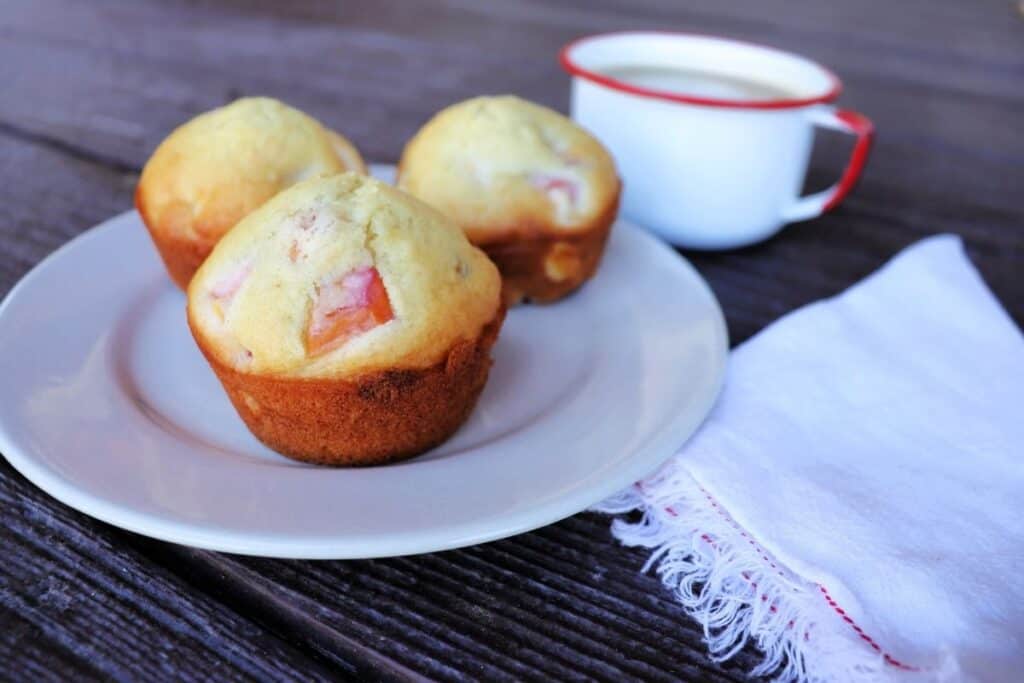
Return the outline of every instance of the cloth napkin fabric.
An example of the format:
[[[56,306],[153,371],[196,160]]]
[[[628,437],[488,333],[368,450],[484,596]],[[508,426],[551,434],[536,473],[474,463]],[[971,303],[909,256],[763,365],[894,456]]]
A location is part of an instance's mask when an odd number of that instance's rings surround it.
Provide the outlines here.
[[[642,511],[642,522],[614,521],[613,532],[625,544],[653,548],[649,563],[703,628],[712,656],[726,660],[751,640],[766,656],[754,672],[787,681],[1022,681],[1024,673],[1024,339],[966,257],[956,236],[937,236],[906,249],[875,274],[835,298],[815,303],[782,318],[733,352],[722,396],[703,427],[661,470],[598,507],[607,512]]]

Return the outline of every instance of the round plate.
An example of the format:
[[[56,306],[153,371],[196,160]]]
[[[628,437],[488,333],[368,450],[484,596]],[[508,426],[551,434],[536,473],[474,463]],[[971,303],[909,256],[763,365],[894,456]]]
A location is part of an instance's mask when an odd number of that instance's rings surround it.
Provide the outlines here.
[[[0,394],[0,452],[27,478],[65,504],[114,525],[163,540],[228,552],[294,558],[365,558],[429,552],[483,542],[534,529],[579,512],[650,473],[692,434],[710,409],[720,387],[727,354],[727,336],[721,312],[710,289],[688,263],[649,234],[621,221],[614,227],[600,271],[581,291],[554,305],[511,309],[494,351],[495,361],[487,387],[467,424],[447,443],[415,459],[392,465],[358,469],[334,469],[301,464],[273,453],[247,431],[191,338],[184,316],[185,298],[169,281],[137,213],[128,211],[68,242],[31,271],[0,305],[0,353],[4,366],[4,389]]]

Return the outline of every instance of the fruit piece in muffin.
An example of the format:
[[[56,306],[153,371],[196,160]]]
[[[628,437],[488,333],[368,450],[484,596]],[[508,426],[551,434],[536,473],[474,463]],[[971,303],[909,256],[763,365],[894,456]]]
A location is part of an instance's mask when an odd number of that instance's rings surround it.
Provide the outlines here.
[[[310,356],[317,356],[330,350],[351,338],[393,319],[393,313],[387,293],[378,271],[373,267],[361,267],[348,273],[333,282],[327,283],[317,291],[306,332],[306,346]]]
[[[172,279],[183,289],[216,242],[244,216],[286,187],[306,178],[351,170],[366,173],[365,165],[356,148],[340,134],[330,131],[308,115],[270,98],[246,98],[200,115],[173,131],[157,148],[143,170],[134,200]]]
[[[464,422],[487,380],[491,351],[504,317],[500,274],[487,257],[446,217],[412,197],[378,181],[352,173],[300,182],[250,214],[221,240],[193,278],[188,291],[188,318],[194,337],[250,430],[269,447],[299,460],[338,465],[374,464],[413,456],[445,440]]]
[[[559,299],[577,288],[596,271],[618,206],[620,185],[612,158],[598,141],[569,119],[549,109],[512,96],[480,97],[450,106],[433,117],[406,146],[399,165],[399,186],[452,217],[465,231],[471,242],[483,248],[501,269],[510,303],[525,298],[542,302]]]

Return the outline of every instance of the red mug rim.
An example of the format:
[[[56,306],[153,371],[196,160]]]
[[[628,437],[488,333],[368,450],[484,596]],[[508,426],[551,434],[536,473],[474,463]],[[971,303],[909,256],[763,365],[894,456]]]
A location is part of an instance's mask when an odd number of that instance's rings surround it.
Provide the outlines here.
[[[797,54],[755,43],[716,35],[686,32],[652,30],[648,31],[622,31],[588,35],[574,40],[564,46],[559,53],[559,60],[562,66],[570,75],[582,78],[618,91],[640,96],[686,104],[743,109],[776,109],[793,108],[834,101],[842,90],[842,82],[832,71],[814,61]],[[640,36],[648,35],[709,38],[729,43],[766,50],[806,61],[822,71],[830,81],[830,87],[824,94],[805,98],[783,98],[771,100],[740,100],[697,96],[634,85],[582,67],[570,55],[571,51],[586,41],[628,35]]]

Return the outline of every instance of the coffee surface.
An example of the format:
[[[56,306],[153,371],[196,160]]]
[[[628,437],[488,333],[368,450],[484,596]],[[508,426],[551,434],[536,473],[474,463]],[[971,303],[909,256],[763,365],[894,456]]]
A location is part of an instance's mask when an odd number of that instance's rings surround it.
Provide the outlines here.
[[[637,86],[685,95],[711,98],[750,101],[763,101],[796,98],[796,94],[777,85],[760,80],[755,77],[740,77],[699,70],[666,66],[633,65],[604,68],[601,73],[611,78]]]

